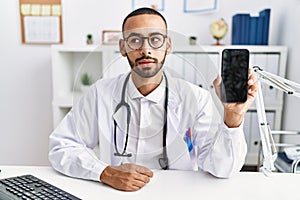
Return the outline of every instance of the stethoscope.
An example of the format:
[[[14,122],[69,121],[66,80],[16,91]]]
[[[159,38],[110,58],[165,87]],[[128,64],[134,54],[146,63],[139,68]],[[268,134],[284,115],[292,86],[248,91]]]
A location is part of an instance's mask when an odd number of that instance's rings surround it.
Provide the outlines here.
[[[117,139],[116,132],[117,124],[115,120],[114,121],[114,139],[115,151],[117,151],[113,154],[116,156],[125,157],[131,157],[132,155],[131,153],[127,153],[126,151],[128,142],[129,130],[130,121],[131,115],[131,110],[130,106],[125,100],[125,93],[127,84],[130,77],[130,73],[129,73],[126,78],[123,85],[122,91],[122,95],[120,103],[117,105],[114,113],[118,113],[117,112],[120,108],[124,106],[126,108],[127,114],[127,122],[126,135],[124,147],[122,153],[120,153],[117,147]],[[168,97],[169,93],[168,88],[168,81],[166,76],[164,72],[163,74],[166,82],[165,91],[165,95],[164,110],[165,110],[164,114],[164,118],[163,137],[163,157],[158,159],[159,165],[160,165],[162,169],[168,169],[168,161],[166,147],[167,124],[167,115]]]

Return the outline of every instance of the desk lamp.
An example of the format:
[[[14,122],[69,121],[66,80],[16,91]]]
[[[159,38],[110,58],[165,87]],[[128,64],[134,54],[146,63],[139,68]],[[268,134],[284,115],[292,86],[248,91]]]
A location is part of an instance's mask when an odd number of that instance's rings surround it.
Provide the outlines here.
[[[259,126],[260,135],[262,146],[263,161],[263,165],[261,169],[263,173],[267,176],[269,176],[275,168],[274,163],[277,157],[277,152],[271,132],[269,125],[267,122],[264,103],[261,88],[261,83],[264,83],[274,87],[290,95],[296,96],[296,97],[300,98],[300,93],[296,90],[300,88],[300,84],[296,83],[273,74],[265,71],[257,66],[252,67],[254,71],[258,76],[258,93],[256,99],[256,103],[257,111]]]

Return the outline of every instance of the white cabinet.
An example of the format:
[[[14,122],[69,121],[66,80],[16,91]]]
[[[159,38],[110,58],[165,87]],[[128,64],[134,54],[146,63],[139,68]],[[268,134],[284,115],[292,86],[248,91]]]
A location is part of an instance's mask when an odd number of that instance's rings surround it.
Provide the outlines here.
[[[80,75],[85,72],[92,74],[94,79],[113,76],[129,70],[127,59],[121,56],[117,46],[92,46],[72,47],[61,45],[52,45],[53,95],[53,119],[55,128],[61,120],[80,96]],[[227,48],[247,48],[250,52],[250,66],[258,66],[269,72],[285,77],[287,53],[287,48],[283,46],[178,46],[173,48],[172,53],[166,57],[165,67],[174,74],[209,90],[214,90],[212,82],[216,76],[220,71],[220,57],[222,49]],[[246,165],[258,165],[258,160],[259,134],[255,104],[254,103],[246,115],[244,125],[245,134],[248,145],[248,154],[246,160]],[[271,128],[276,129],[281,129],[281,117],[283,105],[283,93],[267,85],[263,85],[263,92],[266,110]]]
[[[101,47],[92,45],[90,46],[85,46],[75,47],[60,45],[53,45],[51,50],[52,62],[52,79],[53,99],[52,103],[53,107],[53,124],[55,128],[65,115],[82,94],[80,90],[80,78],[82,74],[86,72],[91,75],[93,80],[98,80],[101,76],[102,78],[103,66],[108,64],[109,60],[113,60],[114,52],[115,47]]]

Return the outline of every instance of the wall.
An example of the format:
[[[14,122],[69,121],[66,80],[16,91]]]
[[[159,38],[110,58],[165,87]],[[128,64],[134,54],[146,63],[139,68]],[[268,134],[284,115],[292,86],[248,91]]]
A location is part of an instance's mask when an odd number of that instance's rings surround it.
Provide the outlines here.
[[[299,9],[300,10],[300,0],[288,0],[282,7],[284,14],[281,20],[282,22],[280,31],[281,37],[278,43],[283,44],[289,47],[288,57],[288,61],[287,78],[297,83],[300,83],[299,77],[300,73],[300,40],[299,42],[300,29],[298,20],[300,17]],[[300,131],[300,125],[298,115],[300,112],[300,99],[292,96],[286,96],[285,101],[285,108],[283,116],[283,129],[296,130]]]
[[[165,10],[162,14],[166,17],[170,31],[171,30],[187,36],[196,35],[199,39],[199,44],[211,44],[215,42],[209,32],[209,24],[213,21],[223,17],[231,28],[231,16],[238,12],[246,12],[257,16],[259,11],[265,8],[272,8],[272,18],[273,22],[276,22],[279,16],[282,12],[281,8],[281,1],[279,0],[271,1],[273,0],[246,0],[242,1],[236,0],[219,0],[219,8],[217,12],[205,14],[191,13],[183,13],[183,0],[165,0]],[[86,35],[88,33],[92,33],[97,43],[101,42],[101,30],[120,30],[123,18],[131,11],[131,0],[115,0],[107,2],[103,4],[96,0],[81,1],[79,0],[68,1],[64,0],[64,26],[65,44],[84,44]],[[274,30],[271,35],[270,40],[270,44],[277,44],[279,37],[277,33],[279,28],[279,23],[271,23],[271,30]],[[231,41],[231,31],[230,29],[227,35],[222,42],[229,45]],[[118,4],[118,8],[113,6]]]
[[[44,165],[48,164],[47,154],[48,144],[48,136],[51,129],[52,116],[51,107],[51,67],[50,50],[49,46],[21,45],[19,16],[18,9],[18,1],[1,1],[0,6],[1,17],[0,22],[1,31],[0,44],[0,96],[0,164]]]
[[[19,1],[0,1],[0,10],[1,14],[0,23],[1,28],[0,47],[0,92],[0,123],[1,127],[0,138],[0,164],[41,165],[47,165],[48,137],[52,130],[51,91],[51,62],[50,45],[22,45],[20,39]],[[230,28],[232,15],[238,12],[245,12],[256,14],[261,10],[268,7],[272,9],[270,32],[270,44],[280,44],[289,46],[289,64],[288,77],[296,81],[300,70],[297,65],[300,60],[298,55],[300,51],[298,42],[299,30],[296,20],[300,18],[299,8],[300,0],[288,0],[284,1],[278,0],[219,0],[219,11],[208,14],[184,14],[182,10],[183,0],[165,0],[166,9],[163,13],[169,23],[169,29],[188,36],[195,35],[199,38],[199,44],[210,44],[215,43],[208,30],[210,22],[222,17],[227,21]],[[113,0],[109,1],[89,0],[63,0],[63,27],[64,43],[68,45],[76,45],[85,43],[87,33],[93,33],[96,44],[101,42],[101,30],[120,30],[123,17],[131,11],[131,0]],[[289,128],[300,129],[296,114],[300,111],[298,99],[288,98],[285,115],[284,126]],[[230,30],[222,42],[226,44],[231,44]]]

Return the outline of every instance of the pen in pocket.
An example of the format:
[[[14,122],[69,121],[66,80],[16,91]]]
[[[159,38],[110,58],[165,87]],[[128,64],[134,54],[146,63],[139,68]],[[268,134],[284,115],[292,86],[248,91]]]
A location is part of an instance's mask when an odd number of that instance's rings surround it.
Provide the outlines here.
[[[188,128],[185,133],[185,139],[189,153],[190,152],[193,150],[193,146],[191,136],[191,130],[192,129]]]

